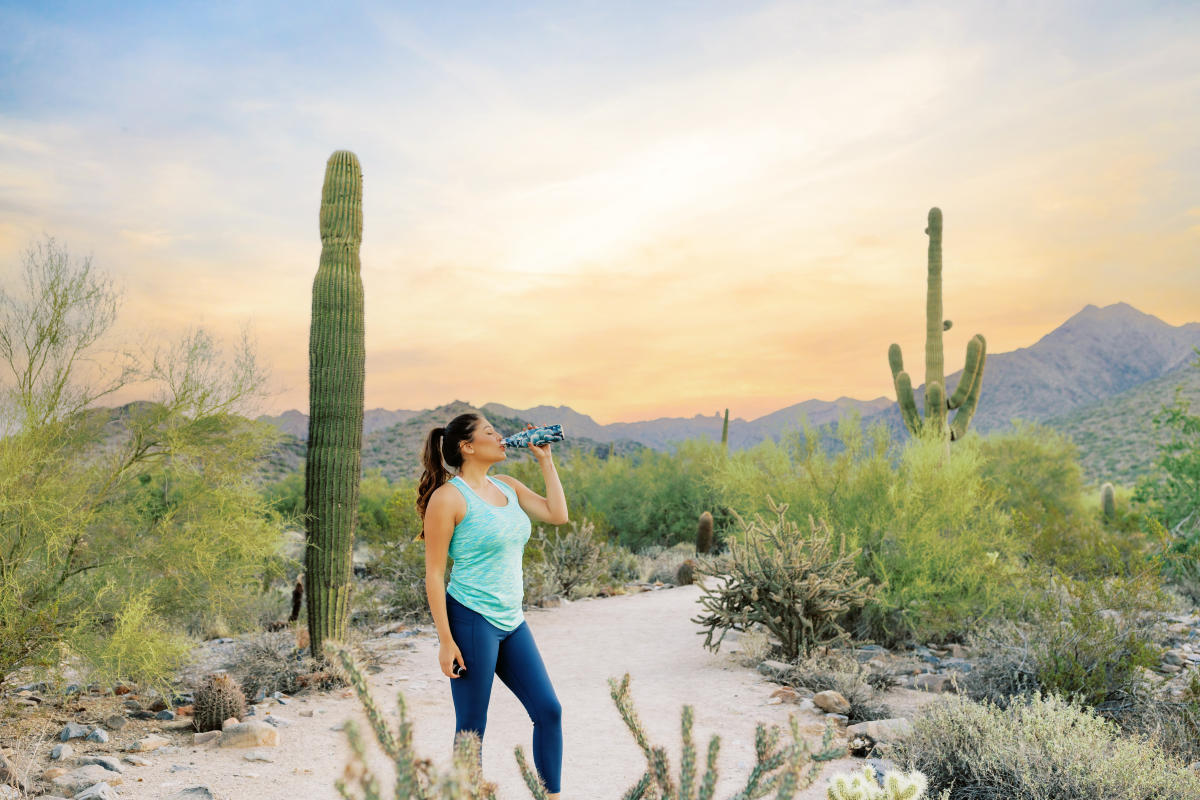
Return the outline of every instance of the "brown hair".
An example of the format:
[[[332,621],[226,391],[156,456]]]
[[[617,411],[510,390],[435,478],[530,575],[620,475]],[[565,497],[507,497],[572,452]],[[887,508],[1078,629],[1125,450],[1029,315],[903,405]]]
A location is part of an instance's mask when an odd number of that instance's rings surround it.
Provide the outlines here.
[[[450,475],[445,468],[445,464],[457,470],[462,467],[464,459],[460,449],[460,444],[473,438],[476,429],[482,418],[477,413],[467,412],[456,417],[445,427],[434,428],[427,436],[422,452],[424,471],[419,481],[416,504],[419,515],[424,521],[425,512],[430,498],[434,491],[449,479]],[[416,539],[425,539],[423,527]]]

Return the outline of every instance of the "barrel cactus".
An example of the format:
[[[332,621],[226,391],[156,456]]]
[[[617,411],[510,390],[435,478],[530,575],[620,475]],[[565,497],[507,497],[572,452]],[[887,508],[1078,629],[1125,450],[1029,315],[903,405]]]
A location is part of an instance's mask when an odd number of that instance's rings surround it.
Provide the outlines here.
[[[888,358],[903,420],[910,433],[916,435],[923,430],[935,431],[953,441],[963,438],[978,404],[986,356],[986,343],[982,334],[977,334],[968,342],[965,366],[954,393],[947,398],[945,388],[943,346],[943,332],[951,328],[952,322],[942,318],[942,213],[936,206],[929,211],[926,232],[929,237],[927,284],[925,415],[923,423],[917,409],[910,376],[904,369],[900,345],[893,342],[889,349]],[[957,409],[953,420],[947,425],[947,411]]]
[[[208,675],[197,688],[194,694],[193,724],[197,731],[202,732],[220,730],[224,721],[230,718],[243,719],[246,715],[246,701],[243,691],[235,680],[225,672]]]
[[[711,551],[713,543],[713,516],[710,511],[705,511],[700,515],[697,533],[696,549],[698,554],[705,554]]]
[[[352,548],[359,502],[365,371],[364,305],[359,253],[362,236],[362,173],[357,157],[349,151],[337,151],[327,160],[320,211],[321,255],[313,286],[309,352],[309,430],[306,461],[305,512],[308,539],[305,554],[306,592],[311,654],[323,659],[325,640],[344,640],[348,620],[352,573]]]

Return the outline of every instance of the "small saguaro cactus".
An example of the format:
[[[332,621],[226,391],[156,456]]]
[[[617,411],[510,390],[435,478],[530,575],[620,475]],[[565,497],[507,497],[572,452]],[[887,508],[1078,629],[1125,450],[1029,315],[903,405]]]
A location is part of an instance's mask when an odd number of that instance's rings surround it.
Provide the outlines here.
[[[1115,519],[1116,513],[1115,491],[1113,484],[1106,482],[1101,488],[1101,505],[1104,519],[1108,521]]]
[[[728,450],[728,438],[729,416],[729,408],[725,409],[721,441],[722,447]]]
[[[696,548],[698,554],[705,554],[711,551],[713,543],[713,515],[708,511],[704,511],[700,516],[698,526]]]
[[[947,398],[945,387],[943,348],[943,332],[951,328],[951,321],[942,317],[942,254],[941,250],[942,216],[940,209],[934,207],[929,210],[926,232],[929,237],[927,289],[925,404],[925,417],[923,423],[916,406],[911,378],[904,369],[901,348],[896,342],[890,346],[888,356],[898,400],[904,422],[910,433],[916,435],[924,429],[936,431],[954,441],[964,436],[978,403],[986,357],[986,344],[983,335],[977,334],[968,342],[965,367],[954,393]],[[947,426],[947,411],[958,409],[953,419]]]
[[[195,694],[193,725],[198,732],[221,730],[223,721],[232,717],[241,720],[246,716],[246,701],[243,691],[234,679],[226,673],[210,674],[197,688]]]
[[[318,659],[324,659],[323,644],[328,639],[345,640],[352,581],[352,549],[359,502],[365,375],[364,302],[359,253],[362,237],[362,172],[357,157],[347,150],[332,153],[326,165],[319,216],[322,246],[318,270],[313,283],[309,354],[309,430],[306,461],[305,510],[306,526],[305,579],[311,654]]]

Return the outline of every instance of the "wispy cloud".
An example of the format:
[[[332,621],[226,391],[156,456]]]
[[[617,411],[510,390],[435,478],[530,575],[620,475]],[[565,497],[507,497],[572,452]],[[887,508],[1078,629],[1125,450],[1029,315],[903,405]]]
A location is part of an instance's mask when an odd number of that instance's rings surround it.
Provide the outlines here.
[[[946,345],[959,354],[973,331],[985,331],[992,353],[1029,344],[1085,304],[1125,300],[1174,323],[1190,320],[1200,303],[1194,191],[1200,114],[1200,15],[1193,6],[1040,6],[1018,11],[984,4],[712,4],[682,11],[643,5],[399,10],[388,4],[353,5],[334,19],[315,7],[142,8],[105,16],[83,7],[52,17],[24,7],[0,39],[0,60],[15,78],[0,94],[0,265],[12,264],[29,238],[50,230],[118,274],[127,287],[127,328],[164,332],[201,321],[230,335],[249,318],[280,383],[277,409],[306,405],[309,291],[319,252],[316,221],[323,162],[334,148],[353,148],[365,165],[363,275],[368,294],[368,406],[415,408],[459,398],[515,405],[568,404],[606,421],[731,409],[747,419],[803,399],[889,394],[886,345],[920,348],[924,290],[925,212],[937,204],[946,214],[946,306],[956,325]]]

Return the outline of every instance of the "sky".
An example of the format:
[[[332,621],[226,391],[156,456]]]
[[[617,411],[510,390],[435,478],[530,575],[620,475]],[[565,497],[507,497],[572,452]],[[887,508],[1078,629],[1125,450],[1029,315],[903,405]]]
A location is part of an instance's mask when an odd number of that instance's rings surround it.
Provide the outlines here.
[[[0,0],[0,281],[15,286],[23,251],[47,234],[115,279],[124,295],[114,340],[167,341],[198,325],[230,345],[248,328],[271,375],[262,413],[306,408],[311,289],[320,253],[317,219],[325,161],[337,149],[353,150],[363,166],[367,408],[424,409],[451,402],[568,406],[603,423],[724,412],[749,420],[804,400],[893,396],[886,348],[898,341],[917,373],[924,345],[927,212],[942,208],[947,373],[961,368],[968,338],[983,332],[991,354],[1029,346],[1085,306],[1126,302],[1175,326],[1200,317],[1200,3],[1074,3],[580,2],[562,3],[12,3]]]

